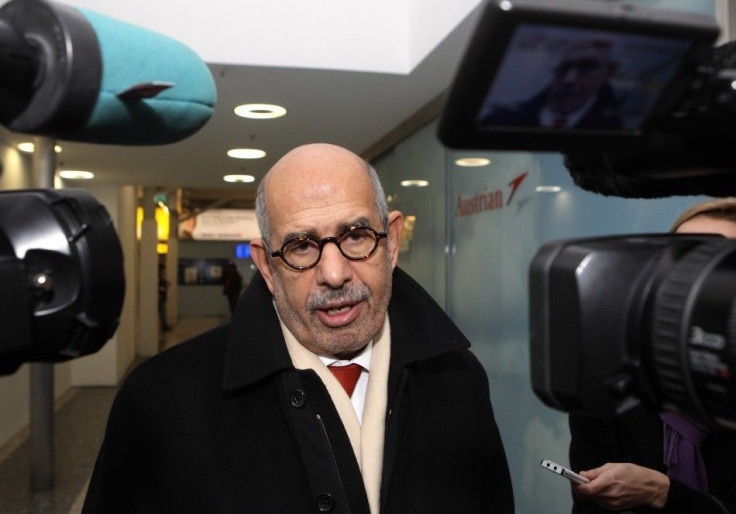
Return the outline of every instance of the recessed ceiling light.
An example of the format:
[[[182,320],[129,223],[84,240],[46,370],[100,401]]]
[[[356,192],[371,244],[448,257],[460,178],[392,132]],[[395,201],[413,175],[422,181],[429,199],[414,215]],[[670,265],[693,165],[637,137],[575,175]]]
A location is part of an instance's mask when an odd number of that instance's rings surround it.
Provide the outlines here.
[[[262,158],[266,155],[265,151],[259,149],[239,148],[227,150],[227,155],[233,158],[244,159],[255,159]]]
[[[238,116],[253,119],[271,119],[281,117],[287,114],[287,110],[283,107],[278,105],[253,103],[240,105],[234,108],[234,113]]]
[[[28,153],[33,153],[35,148],[35,146],[33,142],[23,142],[19,144],[18,145],[18,149],[23,152]],[[54,148],[56,153],[60,153],[62,150],[61,146],[57,144]]]
[[[425,187],[429,185],[429,182],[426,180],[403,180],[400,184],[404,187]]]
[[[470,157],[466,158],[461,158],[456,160],[455,163],[456,165],[464,167],[477,167],[489,165],[491,162],[491,160],[486,158],[477,158]]]
[[[239,174],[231,174],[229,175],[225,175],[223,178],[224,181],[232,183],[250,183],[255,181],[255,177],[251,175]]]
[[[535,191],[542,193],[557,193],[562,191],[562,188],[559,186],[537,186]]]
[[[59,176],[64,179],[79,180],[88,180],[94,177],[93,173],[88,171],[74,170],[63,170],[59,172]]]

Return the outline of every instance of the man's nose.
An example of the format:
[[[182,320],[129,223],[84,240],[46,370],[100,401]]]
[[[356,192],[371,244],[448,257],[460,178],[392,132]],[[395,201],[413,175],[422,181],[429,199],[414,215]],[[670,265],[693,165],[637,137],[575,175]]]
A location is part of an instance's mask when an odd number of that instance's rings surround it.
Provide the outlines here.
[[[342,254],[336,243],[328,242],[323,248],[320,260],[316,266],[317,276],[318,283],[334,288],[338,288],[352,279],[353,270],[351,261]]]

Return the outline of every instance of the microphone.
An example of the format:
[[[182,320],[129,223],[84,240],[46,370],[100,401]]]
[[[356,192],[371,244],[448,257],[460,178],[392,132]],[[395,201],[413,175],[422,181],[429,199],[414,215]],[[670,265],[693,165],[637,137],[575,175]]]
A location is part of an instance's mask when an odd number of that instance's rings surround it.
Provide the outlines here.
[[[134,145],[156,145],[172,143],[190,136],[200,129],[213,114],[216,98],[214,79],[207,65],[187,46],[167,36],[90,11],[43,0],[12,0],[0,8],[0,123],[11,130],[73,141],[107,144]]]
[[[651,137],[644,149],[614,154],[564,153],[564,164],[575,184],[582,189],[602,195],[626,198],[661,198],[673,196],[704,195],[719,197],[733,196],[736,186],[736,139],[730,135],[712,134],[701,137],[657,133]]]

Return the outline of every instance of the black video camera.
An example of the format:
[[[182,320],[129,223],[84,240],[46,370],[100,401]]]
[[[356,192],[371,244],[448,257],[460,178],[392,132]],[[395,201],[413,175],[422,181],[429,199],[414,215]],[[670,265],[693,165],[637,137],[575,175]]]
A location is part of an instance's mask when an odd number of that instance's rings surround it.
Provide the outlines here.
[[[594,0],[583,1],[495,0],[485,4],[449,95],[439,125],[439,138],[451,148],[564,151],[566,165],[578,187],[602,194],[623,197],[661,197],[684,194],[736,195],[736,49],[732,43],[712,48],[719,31],[713,19],[697,15]],[[638,235],[549,242],[539,250],[530,267],[530,340],[532,389],[551,408],[601,415],[617,415],[642,402],[653,409],[681,411],[713,425],[736,428],[736,280],[736,241],[716,236]]]
[[[692,13],[654,9],[598,0],[492,0],[485,5],[449,93],[439,125],[439,137],[449,148],[560,151],[565,153],[565,163],[577,185],[592,192],[622,197],[653,197],[700,194],[726,196],[736,190],[736,174],[731,173],[736,161],[736,131],[732,120],[736,114],[736,95],[733,86],[736,75],[736,42],[712,48],[719,31],[713,19]]]
[[[535,393],[545,404],[561,410],[616,415],[642,403],[653,409],[681,410],[694,418],[732,429],[736,428],[736,360],[736,242],[717,236],[640,235],[550,242],[538,251],[530,266],[530,353],[532,384]]]
[[[0,375],[11,374],[24,362],[59,362],[96,352],[115,333],[122,308],[125,284],[122,249],[111,219],[105,208],[84,190],[24,190],[0,192],[0,282],[2,289],[0,296],[0,317],[4,332],[0,340]]]

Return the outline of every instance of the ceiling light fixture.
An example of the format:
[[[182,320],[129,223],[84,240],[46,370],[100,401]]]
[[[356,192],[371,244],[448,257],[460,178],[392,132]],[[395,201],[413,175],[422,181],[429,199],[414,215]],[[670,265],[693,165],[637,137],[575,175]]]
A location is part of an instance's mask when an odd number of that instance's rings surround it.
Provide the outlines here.
[[[227,151],[227,155],[230,157],[240,159],[257,159],[265,157],[266,153],[265,151],[259,149],[241,148],[235,148]]]
[[[487,158],[469,157],[465,158],[456,159],[455,164],[462,167],[479,167],[489,165],[491,162],[491,160]]]
[[[18,149],[25,153],[33,153],[35,149],[35,144],[32,142],[23,142],[18,144]],[[60,153],[62,150],[61,146],[57,144],[54,148],[56,153]]]
[[[287,110],[282,106],[270,104],[251,103],[253,104],[245,104],[234,107],[234,113],[238,116],[253,119],[271,119],[281,117],[287,115]]]
[[[401,186],[406,187],[425,187],[429,185],[429,182],[426,180],[417,180],[414,179],[410,180],[404,180],[400,182]]]
[[[94,174],[88,171],[74,170],[63,170],[59,172],[59,176],[64,179],[77,180],[88,180],[93,178]]]
[[[255,181],[255,177],[251,175],[239,174],[229,174],[231,175],[226,175],[222,178],[225,182],[234,183],[250,183]]]
[[[536,191],[540,193],[557,193],[562,191],[562,188],[559,186],[536,186]]]

